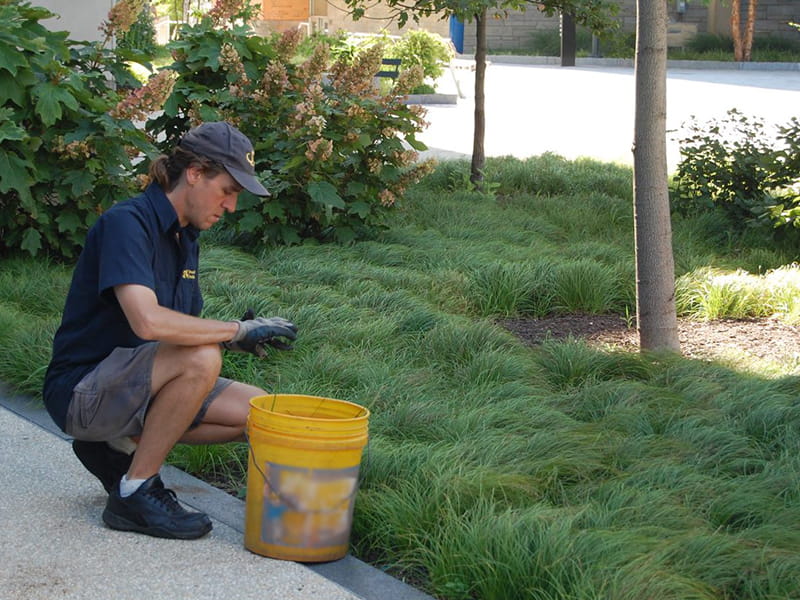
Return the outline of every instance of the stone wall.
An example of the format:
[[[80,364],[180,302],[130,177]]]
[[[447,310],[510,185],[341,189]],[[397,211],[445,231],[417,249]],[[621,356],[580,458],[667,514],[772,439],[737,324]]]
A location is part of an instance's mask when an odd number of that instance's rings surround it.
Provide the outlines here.
[[[489,50],[501,50],[524,49],[530,46],[532,33],[541,30],[559,30],[559,17],[548,17],[533,7],[523,12],[509,11],[507,15],[493,15],[486,24]],[[682,31],[678,39],[684,39],[691,31],[717,33],[730,36],[729,14],[731,10],[717,0],[705,4],[699,0],[689,0],[682,15],[677,12],[678,0],[669,0],[669,15],[673,29]],[[798,31],[786,25],[788,21],[800,22],[800,0],[760,0],[757,8],[756,35],[778,35],[788,37],[798,37]],[[622,0],[618,17],[623,31],[634,32],[636,25],[636,0]],[[470,54],[475,52],[475,24],[466,23],[464,30],[464,54]]]
[[[771,34],[786,37],[800,36],[796,29],[788,26],[788,22],[800,22],[800,3],[796,0],[787,1],[785,0],[760,0],[757,9],[756,34]]]

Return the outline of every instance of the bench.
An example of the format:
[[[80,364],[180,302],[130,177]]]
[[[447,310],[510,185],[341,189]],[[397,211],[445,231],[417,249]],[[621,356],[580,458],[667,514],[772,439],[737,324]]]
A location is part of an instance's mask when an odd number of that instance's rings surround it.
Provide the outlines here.
[[[383,78],[397,79],[399,74],[399,70],[402,60],[398,58],[383,58],[381,62],[383,66],[379,72],[374,77]]]

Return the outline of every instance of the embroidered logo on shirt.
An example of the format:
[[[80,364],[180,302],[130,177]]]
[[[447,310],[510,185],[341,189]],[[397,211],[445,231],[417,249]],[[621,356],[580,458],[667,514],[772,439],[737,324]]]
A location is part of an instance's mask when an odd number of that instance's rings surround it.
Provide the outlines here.
[[[185,279],[189,279],[193,280],[196,279],[196,270],[190,269],[184,269],[182,273],[182,278]]]

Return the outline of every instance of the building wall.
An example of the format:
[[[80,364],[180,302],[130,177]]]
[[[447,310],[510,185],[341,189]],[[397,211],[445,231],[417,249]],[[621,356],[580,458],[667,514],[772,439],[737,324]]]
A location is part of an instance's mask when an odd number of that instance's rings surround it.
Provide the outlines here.
[[[487,37],[490,50],[524,49],[530,45],[532,32],[540,30],[558,30],[560,19],[556,17],[547,17],[533,6],[528,11],[509,11],[507,16],[499,15],[487,21]],[[686,4],[686,11],[682,14],[677,14],[677,1],[669,0],[669,14],[672,27],[688,33],[695,31],[730,35],[730,8],[718,0],[712,0],[707,4],[697,0],[689,0]],[[796,38],[797,30],[786,25],[788,21],[800,22],[800,0],[759,0],[756,23],[756,35],[777,35]],[[622,0],[618,17],[623,31],[634,32],[636,25],[636,0]],[[475,52],[475,24],[466,23],[464,33],[464,52],[468,54]]]
[[[114,4],[114,0],[80,0],[73,2],[66,0],[36,0],[33,4],[37,6],[41,6],[48,9],[60,17],[45,20],[41,22],[47,28],[54,31],[69,31],[71,40],[99,41],[103,37],[98,28],[107,17],[109,11]]]
[[[760,0],[757,9],[756,34],[773,34],[788,37],[798,35],[797,30],[788,26],[787,22],[800,22],[800,3],[796,0]]]
[[[339,30],[362,33],[379,33],[384,32],[389,35],[401,35],[411,29],[422,29],[449,39],[449,20],[438,17],[421,18],[419,24],[411,18],[402,29],[397,26],[397,21],[391,17],[390,10],[385,5],[379,4],[369,9],[364,17],[357,21],[353,21],[344,7],[344,3],[340,0],[332,0],[327,3],[327,13],[326,17],[328,32],[333,33]]]

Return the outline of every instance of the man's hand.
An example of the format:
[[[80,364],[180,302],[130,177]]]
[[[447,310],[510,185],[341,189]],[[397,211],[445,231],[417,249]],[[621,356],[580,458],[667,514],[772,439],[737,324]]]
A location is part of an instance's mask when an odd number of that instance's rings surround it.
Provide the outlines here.
[[[263,317],[235,321],[240,326],[237,334],[229,341],[222,344],[227,350],[237,352],[248,352],[260,357],[266,356],[265,343],[281,350],[289,350],[293,347],[277,338],[283,337],[294,341],[297,336],[297,327],[291,322],[280,317],[263,318]],[[245,316],[251,316],[252,312],[248,311]]]

